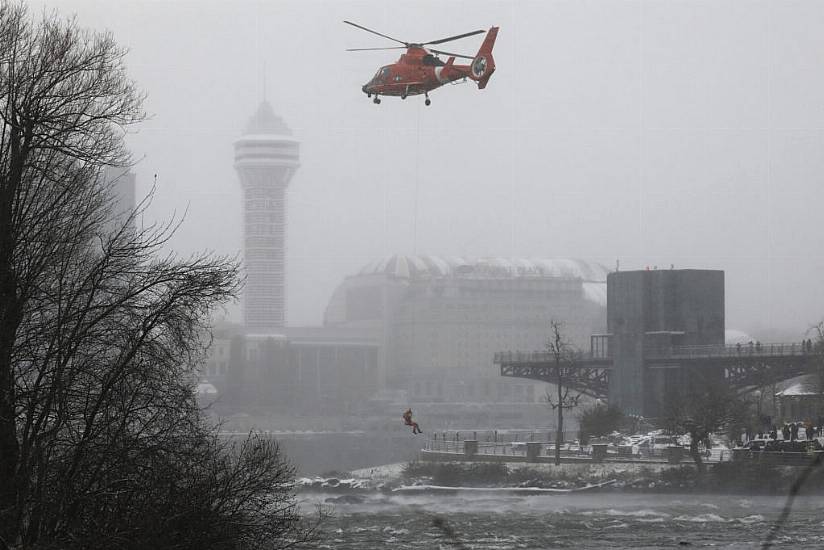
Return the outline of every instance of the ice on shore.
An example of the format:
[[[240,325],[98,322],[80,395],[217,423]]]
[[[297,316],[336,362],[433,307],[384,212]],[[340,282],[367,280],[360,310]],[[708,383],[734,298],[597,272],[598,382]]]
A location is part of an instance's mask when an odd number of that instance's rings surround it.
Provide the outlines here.
[[[357,479],[365,479],[373,481],[390,481],[399,479],[402,475],[407,462],[402,462],[360,469],[350,472],[352,476]]]

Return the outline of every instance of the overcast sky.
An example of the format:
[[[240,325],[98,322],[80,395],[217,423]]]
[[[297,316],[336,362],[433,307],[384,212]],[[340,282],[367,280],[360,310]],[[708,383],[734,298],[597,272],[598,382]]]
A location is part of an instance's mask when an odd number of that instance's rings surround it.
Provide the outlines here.
[[[161,219],[188,209],[187,219],[172,244],[183,253],[204,248],[234,255],[241,247],[241,190],[233,166],[233,142],[263,97],[264,66],[267,98],[302,142],[301,167],[290,185],[288,203],[288,315],[291,326],[320,324],[327,299],[344,276],[385,255],[423,253],[452,256],[575,257],[633,270],[648,266],[726,270],[727,326],[778,339],[802,332],[824,317],[824,231],[824,1],[543,1],[526,2],[264,1],[98,1],[46,2],[66,14],[75,13],[82,26],[109,30],[128,48],[130,74],[148,94],[146,106],[153,117],[129,137],[142,193],[157,173],[157,198],[150,214]],[[484,91],[469,83],[441,88],[432,94],[433,105],[425,108],[422,97],[387,98],[377,107],[359,89],[379,67],[396,59],[398,51],[345,53],[344,48],[388,46],[393,44],[341,23],[345,18],[404,40],[421,41],[500,25],[495,52],[497,71]],[[448,44],[447,50],[474,55],[483,37],[479,36]]]

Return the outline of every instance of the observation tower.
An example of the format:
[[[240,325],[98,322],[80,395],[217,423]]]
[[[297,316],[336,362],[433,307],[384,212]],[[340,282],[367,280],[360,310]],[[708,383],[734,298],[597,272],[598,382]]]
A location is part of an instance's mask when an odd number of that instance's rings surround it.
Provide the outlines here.
[[[286,316],[285,291],[286,189],[299,164],[299,142],[281,118],[274,113],[270,104],[264,99],[250,119],[241,137],[234,142],[235,154],[234,165],[243,188],[244,262],[247,277],[244,293],[243,305],[245,330],[249,333],[271,333],[279,331],[285,324]]]

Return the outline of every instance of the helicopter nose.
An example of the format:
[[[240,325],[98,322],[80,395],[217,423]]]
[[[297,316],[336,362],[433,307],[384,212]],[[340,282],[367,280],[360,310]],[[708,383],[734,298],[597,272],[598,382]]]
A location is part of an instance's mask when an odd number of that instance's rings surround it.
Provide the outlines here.
[[[367,89],[367,85],[366,84],[362,86],[362,89],[363,93],[368,93]]]

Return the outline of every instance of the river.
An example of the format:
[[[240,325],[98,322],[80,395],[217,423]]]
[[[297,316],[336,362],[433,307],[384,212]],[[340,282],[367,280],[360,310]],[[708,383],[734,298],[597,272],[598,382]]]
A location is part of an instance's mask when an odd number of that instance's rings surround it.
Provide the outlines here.
[[[568,495],[507,496],[470,494],[446,495],[387,495],[375,493],[356,503],[337,502],[333,506],[333,516],[324,523],[322,548],[369,550],[374,549],[541,549],[545,548],[624,549],[705,547],[739,549],[759,548],[784,504],[784,498],[705,495],[663,495],[606,492]],[[776,546],[787,548],[824,548],[824,497],[801,497],[796,499],[790,518],[776,539]],[[308,512],[315,506],[339,495],[303,493],[300,505]]]

